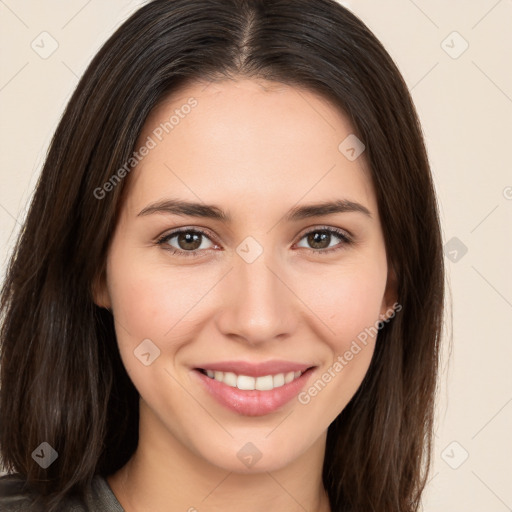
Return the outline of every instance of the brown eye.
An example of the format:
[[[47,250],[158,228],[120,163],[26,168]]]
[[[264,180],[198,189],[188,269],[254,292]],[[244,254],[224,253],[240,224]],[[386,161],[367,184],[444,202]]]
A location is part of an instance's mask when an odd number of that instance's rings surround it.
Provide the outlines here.
[[[195,250],[199,248],[201,244],[202,235],[200,234],[188,232],[183,232],[176,235],[177,242],[180,249],[187,250]]]
[[[158,240],[158,244],[163,246],[174,254],[181,254],[189,256],[199,255],[200,251],[212,248],[214,244],[211,241],[207,234],[197,229],[182,229],[184,230],[175,231],[164,236]],[[208,240],[212,244],[208,246]]]
[[[313,252],[320,254],[324,254],[341,249],[352,242],[352,241],[348,234],[341,230],[336,228],[317,228],[303,235],[302,240],[306,240],[306,245],[299,245],[299,247],[303,247]]]
[[[307,240],[311,247],[315,249],[323,249],[328,248],[331,238],[331,234],[325,231],[317,231],[307,235]]]

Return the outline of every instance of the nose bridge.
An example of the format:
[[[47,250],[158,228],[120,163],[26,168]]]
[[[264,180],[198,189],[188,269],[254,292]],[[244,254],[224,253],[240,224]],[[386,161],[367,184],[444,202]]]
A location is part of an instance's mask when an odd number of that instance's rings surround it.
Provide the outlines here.
[[[270,248],[266,248],[252,261],[241,252],[242,256],[235,256],[234,267],[226,284],[227,292],[230,296],[227,307],[222,313],[221,328],[225,334],[235,334],[244,338],[249,342],[254,343],[269,341],[280,335],[289,334],[294,327],[293,323],[294,313],[297,309],[293,294],[284,283],[286,281],[283,271],[279,268],[278,258],[272,258],[272,252]],[[249,246],[250,250],[245,255],[256,248]],[[239,249],[245,248],[242,242]]]

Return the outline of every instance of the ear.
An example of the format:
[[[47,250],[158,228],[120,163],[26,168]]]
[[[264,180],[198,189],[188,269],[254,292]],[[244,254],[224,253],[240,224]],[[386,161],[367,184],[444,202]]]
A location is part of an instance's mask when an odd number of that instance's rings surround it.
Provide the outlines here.
[[[108,291],[105,268],[103,268],[94,278],[91,287],[91,291],[94,303],[98,306],[106,309],[111,310],[111,303],[110,296]]]
[[[394,315],[395,304],[399,303],[398,302],[398,286],[396,272],[393,266],[391,264],[388,269],[388,273],[386,287],[382,302],[380,314],[381,318],[385,320]]]

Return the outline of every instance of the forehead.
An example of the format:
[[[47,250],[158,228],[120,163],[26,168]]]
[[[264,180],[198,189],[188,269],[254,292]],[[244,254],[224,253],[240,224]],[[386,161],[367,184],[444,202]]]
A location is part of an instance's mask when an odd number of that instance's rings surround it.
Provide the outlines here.
[[[273,206],[287,202],[296,203],[303,198],[308,201],[342,198],[364,201],[374,210],[375,200],[364,154],[351,162],[339,148],[340,144],[354,133],[354,128],[344,113],[327,99],[309,90],[274,82],[244,79],[205,83],[199,82],[190,84],[169,96],[155,108],[146,121],[136,146],[147,144],[153,147],[130,174],[128,191],[129,201],[134,207],[143,206],[145,201],[160,199],[168,196],[222,203],[228,201],[233,204],[243,195],[244,204],[257,208],[263,204]]]

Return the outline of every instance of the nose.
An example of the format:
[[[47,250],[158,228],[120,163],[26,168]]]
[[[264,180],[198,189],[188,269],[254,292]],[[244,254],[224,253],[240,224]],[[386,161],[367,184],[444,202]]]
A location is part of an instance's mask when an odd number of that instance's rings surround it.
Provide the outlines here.
[[[223,306],[217,317],[217,327],[223,335],[242,341],[251,345],[259,345],[272,342],[293,335],[297,327],[300,317],[300,307],[302,303],[293,291],[293,285],[286,280],[287,272],[278,264],[276,259],[270,257],[270,251],[264,251],[256,260],[251,263],[236,255],[234,259],[234,267],[222,282]]]

